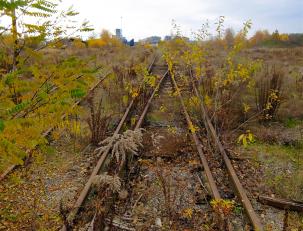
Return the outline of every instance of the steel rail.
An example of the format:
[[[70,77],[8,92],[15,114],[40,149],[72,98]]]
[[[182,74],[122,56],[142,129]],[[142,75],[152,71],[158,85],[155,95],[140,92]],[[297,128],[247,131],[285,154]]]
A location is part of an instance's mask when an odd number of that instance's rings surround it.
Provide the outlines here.
[[[212,174],[208,165],[206,157],[201,147],[202,145],[196,133],[195,132],[191,132],[192,138],[195,144],[201,161],[210,187],[211,193],[214,199],[221,199],[221,197],[218,189]],[[193,125],[193,124],[188,113],[186,108],[179,88],[176,82],[174,77],[170,74],[175,90],[177,91],[178,95],[182,108],[184,116],[185,116],[188,127],[194,126]]]
[[[68,216],[68,220],[70,223],[74,223],[73,222],[89,192],[94,178],[99,172],[105,161],[109,153],[109,151],[105,151],[98,161],[91,174],[89,178],[81,192],[74,205],[73,204],[73,208],[71,211]],[[114,136],[120,132],[123,125],[134,103],[134,99],[133,98],[126,110],[119,124],[114,132]],[[64,224],[61,230],[67,230],[67,228]]]
[[[252,205],[246,193],[244,188],[240,182],[238,177],[226,152],[223,146],[209,117],[206,111],[205,107],[203,103],[203,99],[201,95],[198,91],[191,71],[191,78],[192,86],[194,90],[196,96],[199,98],[200,102],[200,106],[204,119],[206,122],[206,126],[209,130],[213,139],[214,139],[215,143],[219,150],[226,166],[228,174],[231,180],[239,198],[246,212],[246,213],[254,228],[254,230],[259,231],[263,230],[263,225],[262,225],[260,220],[252,206]]]

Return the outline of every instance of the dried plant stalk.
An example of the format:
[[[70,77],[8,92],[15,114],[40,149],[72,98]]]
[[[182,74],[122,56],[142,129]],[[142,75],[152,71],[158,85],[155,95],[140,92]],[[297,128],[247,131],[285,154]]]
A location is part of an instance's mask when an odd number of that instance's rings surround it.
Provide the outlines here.
[[[104,139],[105,137],[109,122],[109,120],[110,116],[105,116],[103,115],[102,106],[102,99],[100,99],[97,106],[94,104],[93,97],[89,99],[88,98],[88,102],[90,110],[90,117],[87,121],[90,129],[91,131],[91,143],[95,145],[98,145],[100,141]]]
[[[120,176],[113,175],[115,176],[107,175],[106,173],[104,174],[98,175],[94,177],[93,181],[93,185],[95,185],[100,188],[101,187],[105,187],[109,189],[113,192],[119,192],[121,189],[121,181],[119,177]]]
[[[107,138],[98,144],[103,145],[102,147],[95,149],[97,150],[99,155],[102,155],[103,153],[110,152],[111,156],[112,157],[110,158],[115,157],[117,162],[121,164],[125,162],[127,154],[136,155],[137,155],[140,145],[142,148],[143,134],[144,129],[135,129],[134,131],[130,130],[125,131],[123,134],[116,134],[112,136]]]

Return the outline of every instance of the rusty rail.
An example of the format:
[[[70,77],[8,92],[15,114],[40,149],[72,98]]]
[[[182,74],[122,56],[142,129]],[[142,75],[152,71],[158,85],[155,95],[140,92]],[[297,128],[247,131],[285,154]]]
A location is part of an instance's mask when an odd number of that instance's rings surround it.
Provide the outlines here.
[[[94,177],[97,175],[105,161],[109,153],[108,151],[104,153],[103,154],[98,161],[89,178],[81,192],[74,205],[72,210],[69,214],[68,217],[68,221],[72,223],[74,220],[80,209],[90,190]],[[126,110],[121,120],[114,133],[114,135],[119,133],[131,109],[134,103],[134,99],[133,98]],[[68,229],[66,227],[64,224],[61,230],[63,231]]]
[[[261,223],[259,218],[254,210],[250,201],[246,193],[244,188],[240,182],[238,177],[226,152],[221,142],[218,137],[214,127],[207,113],[204,105],[202,96],[200,95],[194,82],[192,72],[191,75],[192,86],[194,90],[196,96],[199,98],[200,102],[200,107],[202,112],[202,116],[203,116],[206,123],[205,125],[208,129],[210,132],[213,139],[221,154],[227,169],[227,171],[239,198],[246,212],[246,213],[254,228],[254,230],[258,230],[259,231],[263,230],[263,227]]]
[[[74,103],[71,108],[73,109],[74,108],[78,105],[90,95],[93,90],[99,86],[108,76],[111,73],[108,73],[103,77],[94,85],[90,88],[87,95],[83,98]],[[4,180],[15,168],[19,166],[18,164],[16,164],[9,166],[0,176],[0,182]],[[42,137],[45,138],[54,130],[54,127],[52,127],[42,133]],[[30,149],[26,150],[26,154],[29,155],[29,154],[38,147],[33,148],[35,149]],[[61,117],[61,120],[63,120],[67,115],[65,112]]]
[[[207,178],[210,187],[211,193],[214,199],[220,199],[221,197],[218,189],[212,174],[211,172],[205,156],[201,147],[201,143],[196,133],[192,132],[191,131],[192,138],[195,144],[201,161]],[[177,84],[174,77],[170,75],[175,89],[178,93],[178,97],[181,103],[182,109],[185,116],[188,127],[194,126],[193,125],[193,124],[188,113],[183,100],[181,93]]]

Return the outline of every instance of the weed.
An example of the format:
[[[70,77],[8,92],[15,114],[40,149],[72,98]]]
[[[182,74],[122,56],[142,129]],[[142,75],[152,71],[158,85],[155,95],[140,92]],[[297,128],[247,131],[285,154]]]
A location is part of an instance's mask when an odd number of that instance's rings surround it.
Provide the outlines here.
[[[127,154],[130,154],[130,158],[132,155],[136,155],[141,145],[142,148],[143,134],[144,129],[137,129],[133,131],[129,130],[125,131],[122,135],[120,134],[115,134],[112,136],[107,138],[101,142],[100,141],[99,145],[104,145],[99,148],[96,149],[101,156],[104,153],[109,153],[110,151],[111,157],[116,157],[116,162],[119,163],[120,167],[121,168],[127,157]]]
[[[227,224],[229,217],[234,210],[235,206],[235,202],[230,200],[222,199],[213,199],[210,203],[212,207],[216,214],[216,222],[220,228],[220,230],[225,230],[228,224]]]
[[[90,110],[90,117],[87,121],[90,129],[91,131],[91,143],[95,145],[98,145],[100,141],[101,141],[105,138],[107,129],[108,128],[109,120],[110,116],[105,116],[103,111],[102,104],[102,99],[100,99],[96,107],[93,101],[93,97],[88,100],[88,102]]]
[[[260,119],[262,121],[269,121],[274,119],[276,115],[278,109],[281,103],[282,95],[282,87],[284,75],[284,72],[276,67],[275,66],[271,67],[266,66],[260,73],[260,77],[257,81],[256,86],[256,103],[258,111],[262,115]]]
[[[244,209],[240,204],[239,206],[238,204],[234,206],[233,212],[237,215],[242,215],[244,211]]]
[[[13,173],[10,177],[10,182],[15,185],[17,185],[23,183],[23,181],[19,174]]]
[[[288,128],[294,128],[302,123],[303,122],[295,118],[287,118],[284,122],[285,126]]]
[[[241,134],[238,139],[238,143],[242,143],[244,147],[247,147],[248,144],[256,142],[255,141],[254,136],[251,132],[250,130],[247,130],[245,134]]]

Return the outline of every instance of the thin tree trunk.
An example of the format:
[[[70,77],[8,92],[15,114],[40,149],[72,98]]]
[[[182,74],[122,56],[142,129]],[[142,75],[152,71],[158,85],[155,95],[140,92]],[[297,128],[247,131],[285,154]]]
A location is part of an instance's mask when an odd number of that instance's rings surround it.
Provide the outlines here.
[[[12,69],[14,72],[17,68],[17,57],[19,53],[18,52],[18,36],[17,25],[17,21],[16,14],[14,6],[11,13],[12,26],[11,33],[12,31],[13,43],[13,58]],[[14,2],[14,0],[11,0],[12,5]]]

